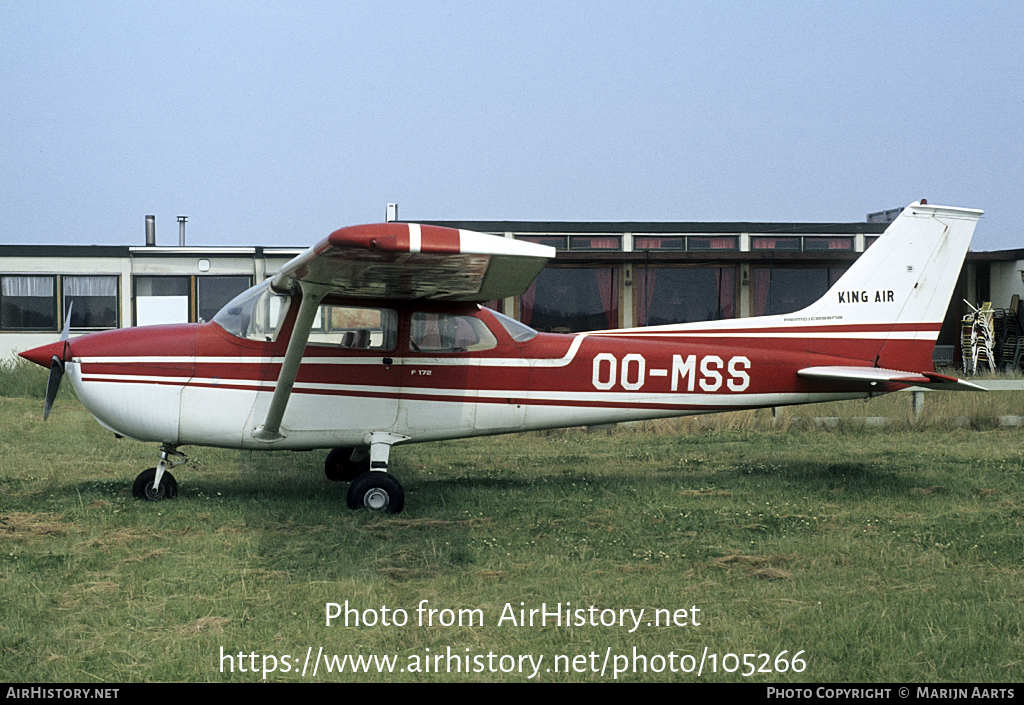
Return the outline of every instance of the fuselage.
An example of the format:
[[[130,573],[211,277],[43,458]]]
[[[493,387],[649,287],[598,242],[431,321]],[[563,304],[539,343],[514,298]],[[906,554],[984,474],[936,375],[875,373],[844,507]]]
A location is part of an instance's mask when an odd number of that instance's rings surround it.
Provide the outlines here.
[[[327,301],[303,356],[281,427],[281,438],[268,442],[254,435],[266,416],[281,369],[297,305],[289,307],[274,330],[253,332],[249,321],[145,327],[95,333],[71,339],[64,368],[82,402],[101,424],[121,436],[173,445],[199,445],[254,449],[309,449],[360,445],[371,432],[391,432],[414,442],[570,426],[591,425],[867,396],[861,387],[799,378],[796,370],[812,365],[844,364],[863,346],[876,345],[880,332],[862,331],[831,338],[826,326],[810,325],[766,334],[752,318],[725,331],[692,326],[570,334],[537,333],[475,304],[417,301]],[[47,366],[58,344],[22,354]]]

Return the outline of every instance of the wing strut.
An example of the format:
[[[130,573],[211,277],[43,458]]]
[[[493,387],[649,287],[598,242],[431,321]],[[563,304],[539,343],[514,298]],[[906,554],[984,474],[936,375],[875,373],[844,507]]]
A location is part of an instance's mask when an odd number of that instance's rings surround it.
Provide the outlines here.
[[[327,288],[299,280],[302,293],[302,298],[271,403],[264,423],[252,433],[257,440],[268,442],[279,440],[284,437],[280,430],[282,421],[297,375],[301,361],[320,302],[327,293]]]

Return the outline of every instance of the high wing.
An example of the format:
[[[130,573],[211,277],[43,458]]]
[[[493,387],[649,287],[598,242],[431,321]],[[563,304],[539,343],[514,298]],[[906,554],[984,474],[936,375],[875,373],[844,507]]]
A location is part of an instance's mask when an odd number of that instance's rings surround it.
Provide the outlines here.
[[[281,424],[319,304],[329,293],[358,298],[393,299],[425,298],[472,302],[483,302],[523,293],[555,252],[552,247],[468,231],[406,223],[384,223],[349,227],[337,230],[324,240],[287,263],[273,279],[271,286],[278,292],[302,293],[301,303],[266,419],[253,433],[255,438],[270,443],[282,439]]]
[[[337,230],[324,240],[286,264],[271,284],[279,292],[294,291],[298,283],[319,286],[348,297],[406,299],[421,298],[482,302],[522,294],[556,251],[553,247],[469,231],[407,223],[384,223],[349,227]]]

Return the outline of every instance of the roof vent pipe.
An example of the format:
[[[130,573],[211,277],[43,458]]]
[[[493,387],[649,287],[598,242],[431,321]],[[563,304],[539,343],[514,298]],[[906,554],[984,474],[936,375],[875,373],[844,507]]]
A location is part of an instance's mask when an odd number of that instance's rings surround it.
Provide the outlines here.
[[[177,218],[179,225],[179,247],[185,247],[185,224],[188,216],[177,216]]]
[[[155,215],[145,215],[145,222],[146,245],[151,247],[156,245],[156,236]]]

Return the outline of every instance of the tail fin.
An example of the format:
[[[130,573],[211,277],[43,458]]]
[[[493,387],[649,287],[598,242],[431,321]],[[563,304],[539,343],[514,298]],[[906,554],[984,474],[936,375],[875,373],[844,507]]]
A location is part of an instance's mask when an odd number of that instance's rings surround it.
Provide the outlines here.
[[[931,356],[977,222],[982,214],[979,210],[929,205],[922,201],[909,205],[886,230],[821,299],[801,311],[779,317],[787,321],[827,321],[843,328],[864,326],[882,340],[871,363],[876,367],[918,371],[932,370]]]

